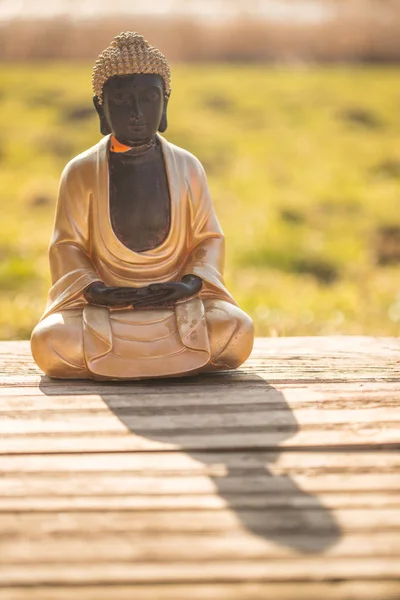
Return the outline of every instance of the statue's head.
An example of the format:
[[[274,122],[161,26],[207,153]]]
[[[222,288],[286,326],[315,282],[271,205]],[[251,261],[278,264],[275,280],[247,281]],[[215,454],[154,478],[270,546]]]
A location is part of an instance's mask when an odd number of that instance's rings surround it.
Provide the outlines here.
[[[123,144],[133,146],[147,142],[159,131],[164,132],[167,127],[167,107],[170,94],[170,68],[164,55],[136,32],[125,32],[116,36],[110,46],[101,53],[94,67],[92,80],[94,96],[93,101],[100,119],[100,128],[103,135],[111,133]]]

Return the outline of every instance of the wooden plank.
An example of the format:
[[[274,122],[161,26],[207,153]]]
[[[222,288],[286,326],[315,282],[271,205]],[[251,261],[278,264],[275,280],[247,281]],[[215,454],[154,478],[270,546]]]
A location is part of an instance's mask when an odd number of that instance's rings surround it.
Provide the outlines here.
[[[57,476],[53,474],[6,475],[0,478],[0,494],[1,498],[24,496],[50,496],[125,495],[157,495],[204,494],[217,493],[227,495],[241,494],[245,489],[247,494],[290,493],[292,489],[296,494],[300,488],[303,493],[316,494],[323,492],[342,492],[351,493],[368,492],[399,492],[399,474],[379,474],[381,473],[354,474],[344,477],[340,474],[325,474],[312,476],[298,475],[291,477],[284,475],[274,476],[266,472],[261,474],[250,474],[246,476],[228,474],[224,477],[190,476],[185,477],[175,476],[152,477],[145,474],[105,474],[100,477],[96,474],[80,473]]]
[[[317,475],[332,473],[340,473],[344,475],[373,472],[386,473],[398,473],[400,466],[400,452],[323,452],[297,452],[233,451],[231,452],[199,452],[194,455],[190,455],[183,452],[162,452],[162,461],[157,453],[142,453],[138,452],[114,453],[43,455],[18,455],[0,456],[0,473],[25,473],[67,473],[130,473],[144,472],[148,475],[157,476],[172,474],[186,475],[226,476],[228,469],[231,474],[243,474],[263,470],[275,475],[282,474],[292,475],[297,474]]]
[[[383,563],[385,559],[400,562],[400,546],[399,535],[389,531],[369,533],[353,532],[344,534],[340,538],[329,532],[292,532],[271,532],[263,537],[237,532],[231,532],[217,535],[206,532],[202,534],[175,534],[171,532],[146,535],[120,532],[112,534],[108,532],[99,532],[91,533],[90,537],[73,533],[52,535],[43,533],[39,539],[31,536],[9,536],[6,540],[0,541],[0,550],[2,554],[2,571],[21,564],[21,571],[41,564],[46,565],[49,573],[67,563],[71,568],[75,565],[85,564],[93,566],[99,563],[105,565],[118,562],[136,565],[146,562],[156,565],[183,563],[190,565],[208,564],[212,561],[239,563],[249,563],[273,560],[288,561],[294,564],[308,555],[317,558],[322,552],[327,562],[339,559],[352,559],[354,563],[377,559]],[[44,532],[47,525],[45,521],[43,527]]]
[[[157,437],[167,436],[191,435],[202,434],[205,430],[209,433],[229,433],[232,428],[237,433],[255,430],[296,432],[300,427],[304,430],[332,428],[343,430],[372,425],[375,430],[376,424],[398,430],[400,426],[400,408],[374,408],[350,410],[339,410],[299,409],[294,412],[287,409],[271,410],[267,408],[244,411],[219,412],[218,408],[203,413],[191,412],[177,414],[160,414],[148,411],[146,415],[136,414],[134,408],[116,414],[105,407],[100,410],[68,412],[58,411],[43,413],[20,412],[3,414],[0,420],[0,436],[17,435],[67,433],[116,433],[127,430],[140,434]]]
[[[0,589],[0,600],[70,600],[74,598],[82,600],[165,600],[256,600],[269,598],[283,600],[348,600],[398,600],[400,593],[400,582],[386,581],[316,582],[298,582],[292,583],[269,583],[251,582],[199,584],[169,584],[168,586],[150,585],[120,586],[122,585],[102,586],[44,587],[14,588]]]
[[[400,403],[400,383],[396,382],[344,383],[324,383],[316,382],[312,384],[278,383],[272,386],[257,378],[252,380],[240,381],[233,385],[222,379],[218,384],[210,383],[205,386],[196,386],[184,384],[160,387],[139,384],[103,385],[93,383],[92,387],[82,383],[71,385],[53,383],[51,389],[35,387],[0,387],[0,413],[21,411],[25,412],[82,411],[103,409],[107,407],[117,412],[127,409],[135,410],[137,414],[144,414],[155,410],[161,415],[163,411],[178,414],[194,411],[205,412],[217,407],[221,413],[242,407],[251,410],[266,408],[271,409],[281,409],[285,406],[295,409],[312,407],[320,409],[345,409],[389,407],[398,407]]]
[[[312,379],[345,380],[350,378],[364,380],[379,378],[399,378],[400,340],[393,338],[343,337],[319,337],[257,339],[251,359],[245,364],[245,369],[252,373],[261,372],[261,376],[274,380],[307,380]],[[17,379],[19,375],[31,377],[31,383],[38,383],[40,379],[40,372],[34,364],[30,355],[28,342],[2,342],[0,348],[0,370],[3,374],[0,379],[5,384],[10,377],[15,377],[14,385],[22,385],[23,379]]]
[[[197,436],[171,433],[168,437],[139,435],[128,431],[122,431],[114,434],[90,432],[74,433],[55,433],[8,436],[0,437],[0,454],[53,453],[112,452],[138,451],[155,452],[176,450],[190,452],[208,450],[226,450],[232,448],[248,448],[272,450],[297,449],[349,448],[364,449],[370,447],[399,449],[400,428],[386,428],[384,424],[363,424],[359,426],[355,423],[351,429],[331,428],[322,431],[315,429],[300,431],[294,435],[283,432],[268,431],[264,432],[255,432],[237,431],[222,433],[209,431]]]
[[[278,559],[242,561],[218,561],[158,563],[150,562],[111,562],[81,563],[78,556],[76,562],[50,565],[39,563],[33,565],[25,564],[22,569],[20,564],[4,565],[1,576],[3,586],[40,585],[80,585],[141,584],[198,583],[264,581],[276,582],[305,581],[320,582],[334,579],[345,580],[398,580],[399,566],[399,558],[383,557],[370,558],[348,557],[342,558],[319,556],[313,556],[311,560],[305,557],[282,560]]]
[[[260,510],[246,510],[234,511],[225,509],[196,511],[185,510],[175,511],[142,511],[134,513],[130,511],[86,512],[60,512],[56,515],[51,513],[34,514],[24,513],[0,513],[0,529],[5,536],[21,536],[25,539],[37,538],[47,534],[55,535],[72,534],[82,537],[96,535],[115,534],[126,536],[130,534],[150,535],[154,533],[175,535],[179,534],[230,535],[244,530],[244,524],[247,529],[267,535],[272,532],[286,532],[299,531],[311,535],[339,528],[341,532],[350,531],[358,531],[367,534],[371,532],[392,531],[400,529],[400,512],[398,507],[381,509],[359,508],[336,509],[332,515],[320,504],[310,508],[280,510],[278,507]],[[398,544],[396,548],[400,551],[400,535],[397,535]]]
[[[312,509],[320,504],[327,509],[348,508],[378,508],[395,507],[400,510],[400,493],[396,490],[386,490],[373,492],[366,490],[344,492],[336,491],[319,491],[317,497],[297,489],[288,482],[286,489],[259,494],[249,493],[229,493],[229,499],[215,493],[203,494],[192,494],[183,492],[179,494],[141,494],[119,495],[115,494],[101,495],[94,493],[90,495],[56,496],[0,496],[0,512],[20,512],[96,511],[101,510],[105,511],[120,510],[130,511],[157,510],[194,510],[198,511],[207,510],[216,510],[227,508],[234,510],[253,509],[262,510],[270,508],[279,508],[283,510],[289,508],[299,509],[304,508]]]

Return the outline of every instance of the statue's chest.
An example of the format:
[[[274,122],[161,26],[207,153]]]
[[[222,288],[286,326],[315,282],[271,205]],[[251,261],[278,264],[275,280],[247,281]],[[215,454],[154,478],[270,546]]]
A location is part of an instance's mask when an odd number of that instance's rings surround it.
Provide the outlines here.
[[[134,157],[130,158],[111,153],[109,161],[110,191],[109,199],[111,222],[115,234],[124,245],[134,251],[139,252],[158,247],[166,238],[170,228],[170,196],[167,176],[161,150],[157,149],[150,156]]]

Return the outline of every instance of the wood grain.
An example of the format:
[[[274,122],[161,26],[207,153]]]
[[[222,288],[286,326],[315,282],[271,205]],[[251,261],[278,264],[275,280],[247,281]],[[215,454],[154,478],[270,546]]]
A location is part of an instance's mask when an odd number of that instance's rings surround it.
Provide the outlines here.
[[[346,533],[334,545],[330,533],[306,534],[299,532],[288,532],[264,541],[256,538],[249,540],[249,536],[232,533],[227,533],[190,535],[182,532],[155,535],[153,532],[142,535],[122,532],[111,534],[106,532],[101,536],[87,533],[82,535],[64,534],[42,536],[37,539],[31,536],[25,538],[15,537],[12,547],[1,541],[0,550],[5,554],[1,569],[13,569],[16,564],[27,566],[34,572],[34,567],[40,563],[44,566],[59,568],[67,563],[71,568],[76,564],[86,564],[92,566],[102,563],[105,570],[107,563],[125,563],[139,566],[143,562],[148,562],[154,565],[172,565],[181,562],[191,565],[208,564],[212,555],[212,561],[232,562],[232,567],[239,563],[248,563],[252,561],[289,561],[294,566],[298,560],[305,560],[299,556],[302,549],[310,554],[315,554],[322,546],[327,566],[337,563],[337,559],[351,559],[355,564],[359,561],[379,559],[383,565],[385,560],[398,555],[400,550],[398,533],[385,531],[374,533],[371,541],[361,533]]]
[[[348,557],[327,559],[313,556],[312,560],[306,557],[287,558],[283,561],[279,558],[267,560],[259,559],[235,561],[229,560],[224,561],[210,560],[199,562],[180,561],[176,562],[138,562],[131,560],[125,562],[97,561],[93,563],[77,561],[70,563],[48,563],[24,564],[22,569],[19,564],[3,565],[1,574],[3,586],[40,585],[76,585],[89,584],[108,585],[120,583],[127,583],[132,585],[148,583],[167,584],[180,582],[185,583],[241,582],[252,581],[285,582],[309,581],[314,582],[330,580],[359,580],[370,581],[387,579],[391,582],[398,580],[399,560],[395,557]]]
[[[63,588],[50,586],[43,586],[25,588],[21,587],[0,591],[0,600],[70,600],[74,598],[81,600],[130,600],[186,600],[256,600],[269,598],[281,600],[319,600],[323,598],[327,600],[399,600],[400,583],[384,580],[382,581],[337,581],[333,583],[315,582],[276,583],[254,582],[219,583],[185,584],[169,584],[165,586],[146,584],[138,584],[133,587],[129,585],[94,586],[64,586]]]
[[[334,337],[258,339],[250,359],[239,371],[185,379],[129,382],[57,381],[45,378],[31,360],[28,342],[0,342],[0,600],[132,599],[183,600],[339,599],[398,600],[400,592],[400,340],[386,338]]]

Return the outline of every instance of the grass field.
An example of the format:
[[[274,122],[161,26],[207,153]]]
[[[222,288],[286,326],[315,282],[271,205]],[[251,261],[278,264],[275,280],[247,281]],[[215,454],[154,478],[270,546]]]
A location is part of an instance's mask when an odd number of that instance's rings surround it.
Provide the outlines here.
[[[250,66],[175,66],[167,138],[197,155],[207,170],[212,194],[227,240],[226,282],[241,306],[254,317],[257,335],[357,334],[396,335],[400,334],[400,72],[394,68],[366,68],[354,67],[297,69]],[[0,65],[0,339],[27,338],[42,313],[49,284],[47,254],[59,177],[64,164],[75,155],[94,144],[100,136],[90,93],[91,66],[83,64]]]

